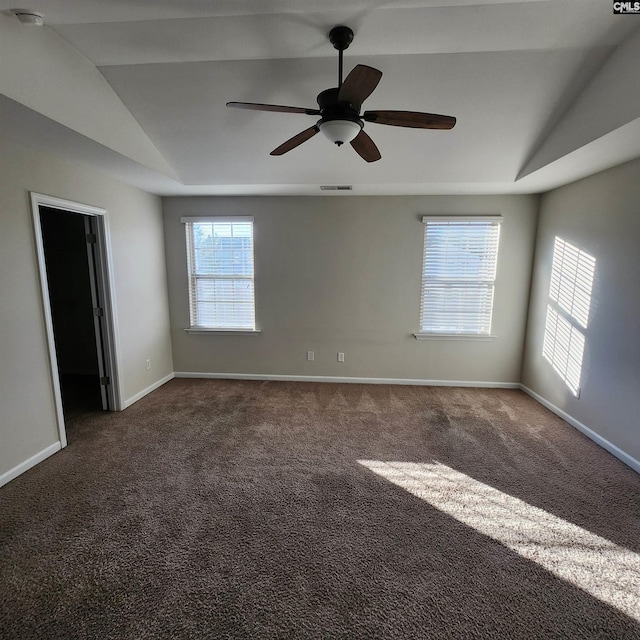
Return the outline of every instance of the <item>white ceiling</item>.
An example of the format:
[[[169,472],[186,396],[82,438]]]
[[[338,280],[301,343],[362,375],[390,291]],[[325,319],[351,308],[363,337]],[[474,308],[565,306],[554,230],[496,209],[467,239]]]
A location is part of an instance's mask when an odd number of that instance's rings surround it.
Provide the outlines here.
[[[0,0],[0,130],[34,146],[95,165],[122,179],[160,194],[319,194],[320,184],[350,184],[354,194],[516,193],[544,191],[640,155],[640,89],[636,74],[640,50],[640,17],[613,15],[610,0],[269,0],[28,0],[30,9],[44,14],[46,28],[24,26],[11,13],[13,0]],[[384,77],[364,108],[425,111],[456,116],[458,123],[452,131],[413,130],[367,123],[365,128],[383,153],[381,161],[368,165],[347,145],[338,149],[320,134],[282,157],[269,157],[269,151],[316,121],[312,116],[233,110],[224,105],[230,100],[281,104],[315,108],[317,93],[337,84],[337,53],[326,39],[329,29],[343,23],[355,30],[355,40],[345,54],[345,73],[360,62],[381,69]]]

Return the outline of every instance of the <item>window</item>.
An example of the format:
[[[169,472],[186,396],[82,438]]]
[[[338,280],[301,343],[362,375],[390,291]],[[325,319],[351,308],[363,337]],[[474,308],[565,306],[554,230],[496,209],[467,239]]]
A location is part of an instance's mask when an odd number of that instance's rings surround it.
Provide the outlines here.
[[[543,355],[551,364],[575,396],[579,396],[579,392],[585,342],[584,330],[588,324],[592,289],[595,270],[595,258],[557,236],[554,245],[553,259],[543,346]]]
[[[190,322],[191,329],[255,331],[253,235],[253,217],[234,217],[230,218],[182,218],[186,228]]]
[[[421,333],[415,334],[416,338],[430,337],[439,335],[490,336],[491,324],[501,216],[477,216],[471,217],[449,216],[425,216],[424,255],[421,300]]]

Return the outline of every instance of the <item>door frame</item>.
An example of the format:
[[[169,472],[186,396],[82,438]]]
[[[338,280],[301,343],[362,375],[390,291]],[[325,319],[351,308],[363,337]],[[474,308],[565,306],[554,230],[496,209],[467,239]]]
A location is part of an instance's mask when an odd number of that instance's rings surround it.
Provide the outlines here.
[[[64,448],[67,442],[57,358],[50,301],[40,214],[40,206],[92,217],[95,222],[96,234],[96,283],[98,288],[100,299],[104,301],[104,328],[103,343],[106,375],[110,377],[110,383],[107,387],[107,397],[110,410],[117,411],[122,410],[119,368],[118,364],[121,360],[118,351],[119,344],[114,289],[114,282],[108,213],[105,209],[34,192],[30,193],[36,252],[40,278],[40,285],[48,347],[51,376],[60,444]]]

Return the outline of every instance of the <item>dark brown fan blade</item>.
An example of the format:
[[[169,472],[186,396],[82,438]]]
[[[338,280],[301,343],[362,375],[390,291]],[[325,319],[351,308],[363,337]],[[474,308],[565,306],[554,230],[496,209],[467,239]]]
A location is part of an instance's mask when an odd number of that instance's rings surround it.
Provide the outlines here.
[[[293,113],[311,115],[320,115],[320,111],[317,109],[311,109],[296,107],[256,103],[234,102],[229,102],[225,104],[228,107],[251,110],[286,113]]]
[[[456,118],[451,116],[407,111],[366,111],[361,117],[368,122],[402,127],[445,130],[452,129],[456,123]]]
[[[319,128],[315,125],[314,125],[289,139],[271,152],[270,155],[275,156],[280,156],[290,151],[315,135],[319,132]]]
[[[351,145],[358,154],[367,162],[374,162],[381,159],[381,155],[377,147],[371,138],[362,129],[353,141],[350,142]]]
[[[359,111],[362,104],[367,97],[370,96],[378,84],[382,76],[382,72],[374,68],[364,65],[357,65],[348,75],[345,79],[340,88],[338,96],[339,102],[345,102],[351,105],[355,110]]]

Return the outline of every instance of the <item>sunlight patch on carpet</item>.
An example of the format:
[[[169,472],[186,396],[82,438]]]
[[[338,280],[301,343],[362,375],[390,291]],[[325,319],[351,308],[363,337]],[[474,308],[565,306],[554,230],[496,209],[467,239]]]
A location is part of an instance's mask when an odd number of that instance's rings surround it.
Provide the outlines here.
[[[476,480],[441,463],[420,463],[359,460],[360,464],[387,480],[420,498],[464,524],[497,541],[521,556],[538,564],[558,577],[569,582],[600,600],[613,606],[627,615],[640,621],[640,555],[523,501]]]

